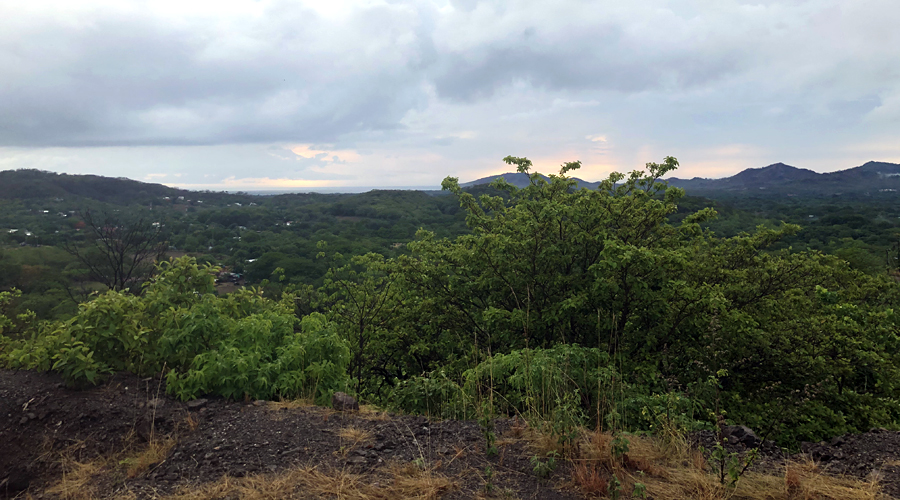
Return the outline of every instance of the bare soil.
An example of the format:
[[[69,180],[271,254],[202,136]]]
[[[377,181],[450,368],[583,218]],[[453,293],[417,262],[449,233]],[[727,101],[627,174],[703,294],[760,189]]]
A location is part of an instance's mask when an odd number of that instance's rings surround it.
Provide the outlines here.
[[[165,458],[130,478],[123,472],[106,474],[93,485],[96,497],[115,498],[127,492],[131,498],[159,498],[188,486],[218,481],[225,475],[236,478],[281,472],[300,465],[323,471],[340,471],[363,475],[376,484],[390,466],[416,464],[452,479],[453,486],[442,492],[441,499],[471,498],[486,495],[485,483],[491,483],[493,492],[508,492],[514,498],[566,499],[583,498],[571,485],[571,464],[562,461],[549,480],[536,477],[530,459],[534,454],[523,439],[504,439],[518,423],[499,419],[495,424],[500,454],[490,457],[485,456],[483,434],[478,424],[471,421],[430,421],[422,417],[383,414],[374,411],[338,412],[326,408],[256,401],[235,402],[213,399],[184,403],[166,396],[161,381],[120,374],[99,386],[80,390],[67,388],[56,375],[32,372],[0,370],[0,498],[52,498],[46,489],[62,476],[60,456],[84,462],[142,448],[150,440],[173,435],[177,440]],[[809,444],[803,448],[827,471],[864,478],[877,470],[887,493],[900,498],[900,432],[876,431],[836,438],[829,443]],[[775,447],[768,447],[762,463],[776,468],[786,457]]]

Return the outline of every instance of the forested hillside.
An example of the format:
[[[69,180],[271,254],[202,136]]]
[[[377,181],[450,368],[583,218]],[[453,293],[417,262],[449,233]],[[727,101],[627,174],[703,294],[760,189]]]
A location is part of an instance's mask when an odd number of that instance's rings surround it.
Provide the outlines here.
[[[308,397],[324,402],[333,391],[350,391],[369,401],[408,412],[447,417],[484,418],[493,415],[524,415],[554,424],[551,432],[563,441],[576,426],[608,425],[633,431],[654,429],[663,422],[688,429],[710,427],[720,419],[770,430],[784,445],[898,423],[898,302],[900,289],[885,267],[867,274],[835,256],[783,244],[803,231],[797,225],[774,223],[747,232],[714,230],[717,213],[708,200],[685,200],[683,191],[658,180],[678,165],[673,158],[628,175],[614,174],[593,190],[579,189],[567,174],[580,164],[566,164],[558,175],[535,175],[527,158],[506,158],[532,180],[522,190],[500,180],[476,196],[448,177],[442,186],[453,196],[436,197],[421,193],[375,192],[352,196],[287,195],[219,206],[158,205],[129,215],[161,217],[155,234],[176,248],[200,253],[163,262],[136,287],[129,283],[86,297],[71,318],[42,322],[18,306],[3,319],[2,362],[8,367],[59,371],[72,384],[96,383],[108,374],[124,370],[146,376],[165,371],[168,391],[186,400],[209,395],[257,399]],[[245,275],[247,288],[225,295],[216,293],[217,254]],[[75,257],[46,265],[76,271],[87,259]],[[88,228],[69,227],[70,234],[91,245]],[[17,290],[3,295],[5,307],[17,306]],[[100,239],[120,241],[122,233],[118,228]],[[85,280],[101,280],[101,274],[83,271]]]

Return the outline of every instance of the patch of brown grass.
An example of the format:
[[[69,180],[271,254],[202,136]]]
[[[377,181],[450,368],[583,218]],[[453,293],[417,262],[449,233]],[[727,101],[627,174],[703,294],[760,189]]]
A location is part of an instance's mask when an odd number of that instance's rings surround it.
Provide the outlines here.
[[[799,472],[797,468],[791,464],[787,464],[785,471],[785,494],[788,499],[792,499],[799,498],[799,494],[801,486],[801,481]]]
[[[866,481],[853,478],[829,476],[822,473],[813,461],[790,463],[786,466],[784,480],[782,486],[784,498],[809,500],[814,499],[833,499],[864,500],[880,498],[881,489],[875,476]]]
[[[528,427],[527,421],[522,418],[521,420],[517,414],[514,419],[512,424],[505,435],[505,437],[513,439],[519,439],[525,437],[525,432]]]
[[[245,500],[297,499],[376,500],[414,499],[419,500],[436,500],[455,488],[455,481],[433,471],[424,471],[414,466],[395,466],[378,471],[380,480],[373,480],[373,476],[362,476],[339,470],[325,471],[312,467],[296,467],[279,474],[250,476],[243,478],[224,477],[215,483],[183,488],[175,494],[164,498],[164,500],[212,500],[224,498],[240,498]]]
[[[423,469],[416,464],[407,464],[403,466],[392,465],[388,469],[393,481],[390,490],[399,495],[392,498],[406,498],[428,500],[436,500],[455,487],[455,482],[443,475],[430,468]]]
[[[274,411],[285,410],[292,410],[302,408],[316,407],[315,402],[309,398],[300,398],[296,399],[275,401],[269,401],[266,405],[267,408]]]
[[[744,474],[733,488],[728,488],[720,484],[717,477],[708,471],[690,466],[668,466],[665,477],[647,476],[639,480],[646,484],[648,495],[660,500],[680,500],[686,498],[702,500],[872,500],[883,498],[880,487],[875,480],[865,481],[853,478],[829,476],[821,473],[813,463],[792,463],[787,465],[783,475],[774,475],[751,472]]]
[[[336,432],[337,436],[341,438],[341,449],[344,454],[358,447],[371,443],[374,439],[372,433],[368,430],[352,426],[348,426],[340,429]]]
[[[561,444],[558,436],[546,431],[546,429],[535,427],[528,427],[522,430],[522,435],[527,443],[527,447],[531,453],[540,456],[547,456],[554,452],[561,457],[566,457],[572,454],[572,447]]]
[[[95,498],[95,478],[106,471],[108,463],[101,459],[85,462],[77,461],[69,455],[63,454],[60,463],[62,470],[62,476],[60,480],[48,487],[44,492],[52,497],[68,500],[87,500]]]
[[[97,498],[97,494],[101,484],[120,479],[123,472],[130,479],[137,477],[154,465],[163,461],[175,446],[176,440],[174,436],[153,439],[146,446],[136,447],[129,445],[126,449],[88,460],[80,460],[75,456],[84,444],[77,443],[58,453],[57,461],[62,472],[59,480],[47,487],[43,492],[50,497],[68,500],[85,500]],[[135,496],[131,494],[118,494],[115,498],[123,500]],[[47,451],[44,460],[48,460],[53,452]],[[125,441],[130,441],[134,436],[128,436]]]
[[[199,426],[200,422],[198,418],[193,414],[189,413],[185,418],[183,422],[183,426],[187,428],[188,432],[192,432],[196,430]]]
[[[609,485],[608,475],[595,463],[585,462],[577,462],[574,466],[572,479],[577,488],[584,494],[588,496],[600,496],[607,493]]]
[[[313,399],[309,398],[297,398],[297,399],[274,401],[268,401],[264,407],[270,411],[273,419],[279,421],[287,417],[291,412],[302,409],[311,410],[322,413],[325,420],[334,410],[317,407]]]
[[[579,449],[581,458],[588,461],[609,462],[612,456],[611,444],[612,436],[610,433],[594,430],[596,431],[584,432],[581,437],[582,440]]]
[[[152,466],[164,461],[176,444],[176,438],[169,436],[166,437],[154,439],[149,442],[145,448],[135,454],[127,457],[120,462],[127,465],[126,474],[129,479],[134,478],[148,470]]]
[[[388,413],[381,409],[376,406],[368,404],[361,404],[357,415],[368,420],[384,421],[389,419]]]
[[[690,447],[685,438],[674,435],[649,437],[643,436],[626,436],[629,450],[619,460],[612,456],[612,435],[601,431],[584,431],[578,446],[578,456],[573,461],[572,484],[586,496],[601,496],[606,494],[610,479],[614,474],[621,482],[621,492],[633,492],[635,483],[644,483],[648,497],[660,500],[875,500],[883,497],[876,479],[865,481],[852,478],[830,476],[822,473],[813,462],[789,463],[782,474],[745,473],[733,487],[722,485],[701,454]]]

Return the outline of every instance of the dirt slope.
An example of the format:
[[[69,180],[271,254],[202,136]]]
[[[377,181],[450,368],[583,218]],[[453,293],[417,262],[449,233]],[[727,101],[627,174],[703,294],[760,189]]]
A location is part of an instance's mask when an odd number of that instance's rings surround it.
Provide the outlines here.
[[[47,486],[60,482],[66,457],[70,464],[107,457],[105,474],[97,474],[82,486],[82,497],[129,498],[159,498],[179,491],[186,486],[214,482],[226,475],[237,478],[268,474],[276,475],[295,467],[364,478],[371,491],[378,491],[379,484],[397,480],[398,470],[411,467],[424,469],[448,480],[446,485],[438,488],[440,498],[468,498],[493,492],[516,498],[583,498],[571,485],[572,465],[562,461],[549,481],[536,477],[525,439],[506,439],[515,423],[498,419],[496,426],[500,455],[485,458],[482,429],[473,421],[431,422],[421,417],[387,415],[370,411],[344,413],[316,407],[255,402],[233,403],[217,400],[183,403],[165,396],[158,379],[140,379],[130,375],[117,375],[104,385],[83,390],[67,389],[56,376],[31,372],[0,371],[0,497],[53,497]],[[825,470],[865,478],[875,471],[879,472],[885,492],[900,498],[900,432],[877,431],[805,447]],[[142,467],[133,467],[149,439],[158,442],[174,435],[159,460]],[[782,457],[772,456],[767,461],[776,468]]]

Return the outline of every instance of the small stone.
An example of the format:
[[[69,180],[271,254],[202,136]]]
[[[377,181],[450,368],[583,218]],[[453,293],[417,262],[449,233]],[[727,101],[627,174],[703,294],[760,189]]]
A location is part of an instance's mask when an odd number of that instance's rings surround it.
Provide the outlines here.
[[[359,410],[359,405],[356,399],[343,392],[335,392],[332,398],[332,408],[338,411],[348,411],[352,410],[357,411]]]
[[[208,399],[196,399],[187,402],[186,405],[189,410],[198,410],[204,407],[208,403]]]
[[[754,447],[758,445],[760,441],[754,432],[749,427],[736,425],[734,426],[725,426],[722,430],[723,437],[727,439],[729,443],[740,443],[748,447]]]
[[[366,458],[361,456],[356,455],[351,457],[347,460],[347,464],[352,465],[359,465],[366,464],[367,461]]]

